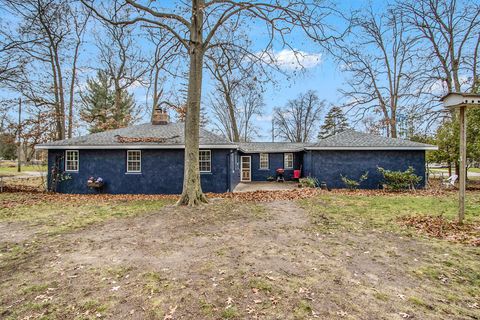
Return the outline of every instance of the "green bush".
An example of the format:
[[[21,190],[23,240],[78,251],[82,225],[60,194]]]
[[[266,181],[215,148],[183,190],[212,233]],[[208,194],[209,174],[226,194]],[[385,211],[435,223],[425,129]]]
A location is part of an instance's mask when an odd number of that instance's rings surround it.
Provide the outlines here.
[[[394,191],[407,189],[411,190],[415,190],[415,188],[420,182],[423,178],[413,173],[415,172],[414,168],[410,166],[406,171],[397,171],[385,170],[384,168],[378,167],[378,171],[383,175],[383,181],[386,188]]]
[[[341,178],[346,187],[350,190],[355,190],[359,187],[362,182],[368,179],[368,171],[366,171],[359,179],[358,181],[353,179],[350,179],[346,176],[341,175]]]
[[[306,178],[301,178],[299,179],[299,183],[302,188],[314,188],[318,186],[319,184],[317,179],[312,177],[304,177]]]

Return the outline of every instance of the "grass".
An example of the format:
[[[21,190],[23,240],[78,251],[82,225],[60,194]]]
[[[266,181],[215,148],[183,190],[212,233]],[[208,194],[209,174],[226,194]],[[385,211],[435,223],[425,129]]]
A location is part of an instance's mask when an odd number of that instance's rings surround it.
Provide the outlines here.
[[[406,194],[379,196],[370,196],[356,195],[353,191],[351,195],[324,195],[319,197],[314,200],[310,199],[301,201],[301,204],[311,212],[311,219],[313,224],[321,228],[336,228],[341,227],[352,230],[370,228],[380,228],[387,229],[391,231],[400,231],[402,228],[395,222],[399,217],[413,215],[425,215],[442,216],[445,218],[453,220],[457,217],[458,200],[456,194],[454,193],[439,197],[431,196],[421,196],[414,194]],[[465,220],[467,222],[476,222],[480,221],[480,193],[467,193]]]
[[[480,291],[480,249],[474,247],[420,235],[416,231],[397,224],[398,217],[406,215],[442,215],[449,219],[456,219],[457,198],[454,192],[438,196],[424,193],[390,194],[353,192],[340,194],[331,192],[295,202],[254,203],[217,200],[198,208],[170,207],[157,214],[152,214],[174,200],[156,200],[137,197],[97,197],[16,193],[0,194],[0,227],[12,234],[19,233],[19,228],[34,231],[32,238],[0,242],[0,318],[21,319],[29,316],[48,319],[95,319],[99,313],[102,318],[122,319],[126,318],[163,319],[170,315],[175,319],[245,319],[254,318],[277,319],[380,319],[401,318],[406,314],[415,319],[478,319]],[[480,222],[480,193],[468,192],[467,197],[467,222]],[[153,213],[143,219],[141,213]],[[118,219],[125,219],[124,224],[113,221]],[[112,230],[112,234],[104,235],[105,230]],[[135,221],[126,220],[135,215]]]
[[[47,166],[33,165],[27,165],[21,167],[21,172],[17,172],[17,168],[15,165],[14,167],[10,166],[0,166],[0,174],[11,175],[20,175],[26,172],[46,172],[47,170]]]
[[[105,199],[91,198],[90,200],[76,201],[74,197],[70,198],[60,197],[50,197],[45,200],[31,201],[34,195],[26,193],[0,193],[0,203],[24,203],[24,205],[16,205],[12,207],[6,206],[0,208],[0,222],[17,222],[32,226],[41,226],[42,233],[55,234],[62,233],[85,227],[92,224],[102,222],[114,218],[121,218],[134,216],[143,213],[158,210],[167,204],[172,202],[168,200],[134,200],[130,201],[111,199]],[[41,193],[36,197],[44,197]]]
[[[409,249],[413,252],[418,252],[417,261],[422,261],[418,266],[410,267],[402,267],[420,283],[427,291],[419,290],[413,295],[407,297],[406,301],[417,313],[421,308],[427,313],[431,312],[448,314],[450,318],[480,318],[480,310],[477,309],[480,296],[480,250],[477,248],[419,235],[414,231],[398,224],[397,219],[402,216],[421,215],[439,215],[451,220],[455,220],[457,216],[457,197],[455,193],[441,196],[423,196],[411,194],[363,196],[353,194],[351,195],[327,195],[314,199],[301,200],[301,205],[309,211],[313,230],[322,233],[332,233],[345,232],[351,234],[390,234],[399,239],[415,239],[422,247]],[[471,192],[467,193],[466,216],[466,222],[480,222],[480,193]],[[398,254],[396,250],[386,250],[382,253],[401,263],[402,253]],[[387,302],[392,301],[387,294],[378,291],[372,294],[377,300]],[[358,243],[351,243],[354,248]],[[383,257],[379,253],[378,258]]]

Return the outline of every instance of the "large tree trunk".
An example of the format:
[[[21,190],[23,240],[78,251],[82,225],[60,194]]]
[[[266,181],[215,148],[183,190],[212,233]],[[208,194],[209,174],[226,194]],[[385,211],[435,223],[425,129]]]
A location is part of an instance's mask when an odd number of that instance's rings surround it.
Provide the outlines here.
[[[177,203],[179,205],[187,205],[192,206],[207,202],[207,200],[201,189],[199,167],[199,140],[200,118],[200,108],[202,84],[202,78],[204,51],[203,44],[203,12],[204,0],[192,0],[192,20],[190,34],[190,45],[189,56],[190,60],[188,90],[187,101],[187,108],[185,124],[185,148],[184,171],[183,191],[181,196]]]
[[[65,111],[65,101],[64,92],[63,79],[60,61],[59,59],[58,50],[59,49],[55,48],[54,49],[55,66],[56,65],[58,80],[57,78],[58,87],[59,105],[60,112],[61,130],[60,135],[61,135],[60,139],[65,139],[65,126],[66,122]]]
[[[231,123],[233,137],[232,141],[234,142],[238,142],[240,141],[240,137],[236,119],[235,114],[235,107],[230,95],[230,93],[226,92],[225,95],[226,100],[228,107],[229,115]]]
[[[62,124],[61,117],[60,104],[58,90],[58,85],[57,72],[54,60],[53,53],[52,49],[50,47],[50,62],[52,70],[53,87],[55,100],[54,108],[55,110],[55,129],[56,139],[58,140],[62,140],[64,135],[64,130],[62,133]]]
[[[73,60],[72,71],[72,77],[70,83],[69,101],[68,112],[68,131],[67,136],[68,138],[72,138],[73,134],[73,111],[74,95],[76,76],[76,69],[77,71],[76,65],[77,63],[80,44],[80,42],[77,42],[75,48]]]

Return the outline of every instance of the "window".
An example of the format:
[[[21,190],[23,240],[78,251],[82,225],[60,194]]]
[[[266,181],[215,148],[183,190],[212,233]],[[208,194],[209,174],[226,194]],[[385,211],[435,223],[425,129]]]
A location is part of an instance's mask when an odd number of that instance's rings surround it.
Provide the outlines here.
[[[293,153],[285,153],[284,156],[284,168],[287,169],[293,169]]]
[[[211,151],[209,150],[200,150],[199,153],[199,171],[202,172],[211,172]]]
[[[269,169],[269,154],[267,153],[260,153],[260,169],[265,170]]]
[[[76,172],[78,171],[79,167],[79,151],[77,150],[66,150],[65,163],[65,171]]]
[[[128,150],[127,153],[127,173],[140,173],[141,171],[141,151],[139,150]]]

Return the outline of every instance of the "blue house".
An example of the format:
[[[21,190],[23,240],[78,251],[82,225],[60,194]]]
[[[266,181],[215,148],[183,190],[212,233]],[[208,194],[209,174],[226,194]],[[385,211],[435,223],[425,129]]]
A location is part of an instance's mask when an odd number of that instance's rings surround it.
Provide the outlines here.
[[[362,188],[377,189],[381,184],[381,177],[378,172],[377,167],[393,170],[406,170],[410,165],[414,168],[417,175],[423,177],[420,187],[425,185],[425,151],[437,148],[430,145],[399,139],[388,138],[351,131],[347,131],[315,143],[258,142],[240,143],[232,143],[206,130],[200,129],[199,165],[203,192],[231,192],[239,182],[263,181],[276,176],[276,170],[280,168],[285,170],[284,176],[287,181],[293,179],[295,169],[304,177],[310,176],[325,182],[329,188],[342,188],[341,175],[357,180],[365,171],[369,171],[369,179],[362,184]],[[48,186],[50,190],[65,193],[91,193],[100,191],[86,183],[92,176],[96,182],[98,177],[103,178],[103,183],[95,186],[100,187],[102,192],[116,194],[178,194],[182,192],[184,168],[184,123],[169,123],[167,115],[163,113],[155,115],[153,122],[39,145],[37,149],[48,149]]]

